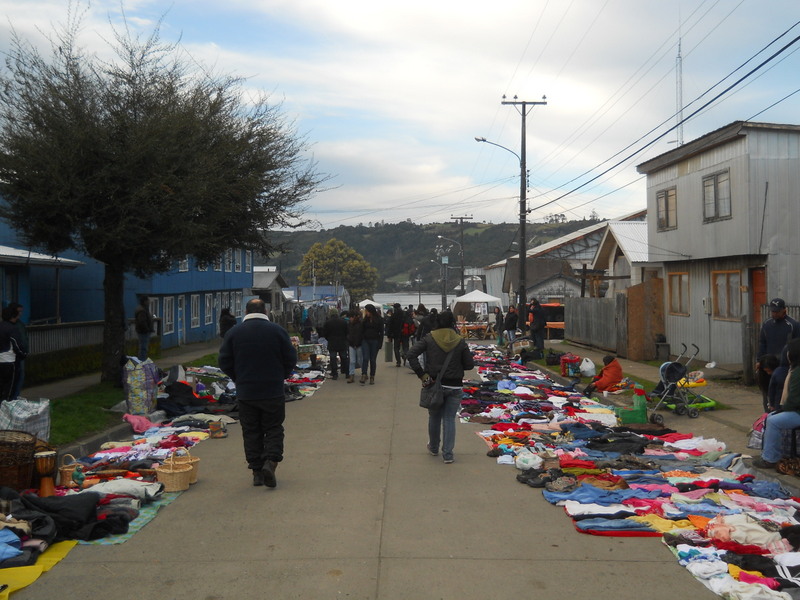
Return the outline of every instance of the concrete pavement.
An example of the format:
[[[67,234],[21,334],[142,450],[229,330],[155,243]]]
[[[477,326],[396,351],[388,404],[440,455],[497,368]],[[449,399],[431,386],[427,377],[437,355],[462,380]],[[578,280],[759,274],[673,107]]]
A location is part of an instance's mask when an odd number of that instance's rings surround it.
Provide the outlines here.
[[[596,597],[670,599],[678,597],[716,598],[680,566],[658,538],[616,538],[578,534],[562,510],[545,502],[540,491],[516,482],[514,466],[498,466],[477,434],[481,425],[458,424],[455,463],[449,466],[425,452],[427,412],[417,406],[419,382],[409,369],[380,361],[375,386],[328,380],[313,396],[287,404],[286,458],[277,471],[278,488],[254,488],[243,457],[239,425],[229,426],[229,438],[204,441],[192,452],[201,458],[199,481],[127,542],[116,546],[77,546],[63,561],[30,586],[14,594],[14,600],[49,600],[66,594],[91,598],[239,599],[264,598],[405,600],[534,597],[541,600]],[[745,433],[755,418],[760,397],[754,390],[729,390],[726,384],[711,383],[706,390],[710,397],[718,393],[729,409],[705,412],[696,420],[665,413],[667,426],[723,440],[735,451],[745,451]],[[624,371],[657,380],[657,368],[623,362]],[[602,364],[600,356],[575,347],[572,351]]]

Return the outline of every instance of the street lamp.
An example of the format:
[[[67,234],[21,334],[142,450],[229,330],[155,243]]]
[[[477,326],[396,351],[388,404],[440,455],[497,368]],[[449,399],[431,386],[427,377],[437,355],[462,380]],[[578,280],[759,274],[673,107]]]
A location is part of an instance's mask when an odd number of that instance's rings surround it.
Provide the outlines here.
[[[418,305],[421,304],[421,286],[422,280],[420,276],[418,271],[417,271],[415,276],[415,280],[414,280],[417,285],[418,289]]]
[[[459,249],[460,263],[460,294],[463,296],[465,293],[465,283],[464,278],[465,274],[464,269],[464,256],[463,247],[461,243],[455,240],[439,235],[438,234],[438,239],[445,240],[458,245]]]
[[[519,203],[520,207],[519,220],[520,218],[519,233],[519,266],[518,301],[518,309],[519,319],[523,325],[526,321],[527,316],[526,305],[526,268],[527,250],[525,242],[526,236],[525,229],[526,231],[527,212],[526,207],[526,172],[525,161],[514,151],[506,147],[488,140],[484,137],[474,137],[475,141],[489,144],[505,150],[513,155],[518,159],[520,167],[520,198]]]
[[[443,312],[447,306],[447,271],[446,264],[447,256],[441,256],[441,262],[431,259],[432,263],[439,265],[440,269],[440,279],[442,283],[441,298],[441,308]]]

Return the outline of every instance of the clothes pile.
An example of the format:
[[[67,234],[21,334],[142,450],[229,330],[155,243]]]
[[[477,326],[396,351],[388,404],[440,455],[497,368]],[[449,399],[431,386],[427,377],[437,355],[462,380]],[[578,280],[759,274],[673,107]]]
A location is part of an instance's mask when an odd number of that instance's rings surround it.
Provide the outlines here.
[[[723,442],[646,423],[618,426],[612,411],[551,380],[547,375],[506,359],[490,347],[474,347],[480,382],[466,382],[460,420],[491,425],[478,433],[490,448],[487,454],[502,464],[516,464],[516,480],[541,491],[546,501],[563,508],[579,533],[609,536],[658,537],[705,587],[726,598],[800,598],[800,502],[777,482],[760,480],[745,465],[740,454],[727,451]]]

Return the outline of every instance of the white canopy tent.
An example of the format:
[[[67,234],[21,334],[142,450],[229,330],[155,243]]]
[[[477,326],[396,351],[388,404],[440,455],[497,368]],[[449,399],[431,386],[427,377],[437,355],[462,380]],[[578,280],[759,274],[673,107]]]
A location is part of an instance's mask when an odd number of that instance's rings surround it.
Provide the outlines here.
[[[464,315],[468,314],[475,304],[482,304],[486,305],[486,310],[476,310],[475,312],[479,314],[488,314],[490,306],[498,306],[502,309],[502,299],[485,293],[479,290],[474,290],[464,295],[455,298],[451,304],[450,308],[454,315]]]
[[[380,308],[380,303],[370,299],[365,299],[358,303],[358,305],[361,309],[366,307],[366,305],[371,304],[375,306],[376,308]]]

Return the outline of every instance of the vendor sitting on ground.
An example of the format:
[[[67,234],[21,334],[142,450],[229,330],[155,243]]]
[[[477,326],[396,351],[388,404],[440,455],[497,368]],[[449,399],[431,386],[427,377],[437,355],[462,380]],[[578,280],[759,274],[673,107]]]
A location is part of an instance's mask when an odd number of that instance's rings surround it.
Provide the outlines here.
[[[796,338],[787,343],[787,353],[789,364],[789,371],[785,381],[778,411],[770,413],[767,417],[763,435],[763,440],[761,457],[754,459],[753,465],[762,468],[775,468],[778,462],[782,457],[782,430],[791,430],[800,426],[800,367],[800,338]]]
[[[623,377],[622,367],[618,361],[614,356],[608,355],[603,358],[604,366],[585,389],[583,393],[588,397],[595,391],[601,392],[607,390],[620,383]]]

